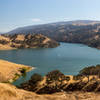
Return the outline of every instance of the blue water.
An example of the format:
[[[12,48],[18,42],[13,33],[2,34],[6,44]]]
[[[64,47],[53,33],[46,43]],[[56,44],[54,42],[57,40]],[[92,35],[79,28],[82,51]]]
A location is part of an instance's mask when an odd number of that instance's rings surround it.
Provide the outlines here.
[[[53,70],[58,69],[62,72],[67,75],[74,75],[78,73],[80,69],[81,69],[88,66],[93,65],[100,64],[100,50],[86,46],[87,45],[78,44],[64,43],[60,43],[62,44],[58,47],[56,48],[52,48],[34,49],[24,49],[14,50],[0,51],[0,59],[2,59],[10,61],[21,64],[28,65],[36,67],[36,69],[31,71],[27,73],[26,77],[22,77],[17,80],[14,84],[19,84],[21,82],[28,80],[33,73],[38,73],[42,75],[46,74],[48,72]]]

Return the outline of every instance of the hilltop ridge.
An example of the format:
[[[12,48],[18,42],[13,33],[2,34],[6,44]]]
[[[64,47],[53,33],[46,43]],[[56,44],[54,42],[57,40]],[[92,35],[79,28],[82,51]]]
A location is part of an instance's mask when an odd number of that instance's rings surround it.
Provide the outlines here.
[[[36,25],[32,25],[23,27],[19,27],[8,32],[6,33],[13,34],[18,34],[22,33],[26,34],[30,33],[34,33],[37,34],[35,33],[40,32],[40,29],[42,33],[44,34],[46,34],[42,32],[42,31],[46,32],[44,31],[51,29],[55,29],[57,27],[62,27],[63,26],[68,27],[69,25],[80,26],[84,26],[91,25],[100,24],[100,21],[92,20],[74,20],[72,21],[66,21],[56,22],[44,24]],[[37,31],[35,30],[38,29]]]
[[[52,23],[40,25],[35,25],[31,26],[23,27],[13,30],[7,33],[10,34],[21,34],[19,33],[26,34],[40,34],[40,33],[51,38],[51,39],[55,40],[59,42],[75,43],[80,43],[85,44],[91,47],[94,47],[100,49],[100,21],[83,20],[82,20],[76,20],[78,21],[74,21],[62,22]]]

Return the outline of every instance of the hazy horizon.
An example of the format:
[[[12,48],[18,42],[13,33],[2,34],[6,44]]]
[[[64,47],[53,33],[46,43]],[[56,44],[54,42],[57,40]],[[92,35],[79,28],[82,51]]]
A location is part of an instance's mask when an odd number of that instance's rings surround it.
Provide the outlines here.
[[[0,3],[0,23],[0,32],[7,32],[12,30],[13,29],[20,27],[34,25],[50,23],[55,22],[65,21],[80,20],[95,20],[100,21],[100,16],[99,12],[100,6],[99,7],[100,1],[98,0],[83,0],[85,1],[79,0],[75,1],[71,0],[70,1],[64,0],[30,0],[1,0]]]

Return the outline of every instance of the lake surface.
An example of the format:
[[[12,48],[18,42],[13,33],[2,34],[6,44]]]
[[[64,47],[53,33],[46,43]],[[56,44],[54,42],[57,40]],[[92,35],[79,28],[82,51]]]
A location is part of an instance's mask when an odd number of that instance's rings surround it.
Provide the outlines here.
[[[62,72],[67,75],[73,75],[77,74],[80,70],[81,69],[87,66],[93,65],[100,64],[100,50],[86,46],[87,45],[78,44],[64,43],[60,43],[62,44],[58,47],[56,48],[52,48],[34,49],[24,49],[14,50],[0,51],[0,59],[2,59],[14,62],[16,63],[28,65],[36,67],[36,69],[31,71],[27,73],[26,77],[22,77],[17,80],[14,84],[18,84],[24,81],[28,80],[33,73],[38,73],[42,75],[43,75],[50,71],[58,69]]]

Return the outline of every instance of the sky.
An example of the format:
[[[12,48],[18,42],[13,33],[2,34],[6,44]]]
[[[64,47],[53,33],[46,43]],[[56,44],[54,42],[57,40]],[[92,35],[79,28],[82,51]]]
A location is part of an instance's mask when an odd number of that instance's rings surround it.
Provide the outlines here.
[[[99,20],[100,22],[100,0],[0,0],[0,32],[7,32],[16,28],[26,26],[40,24],[50,23],[55,22],[63,21],[78,20]]]

